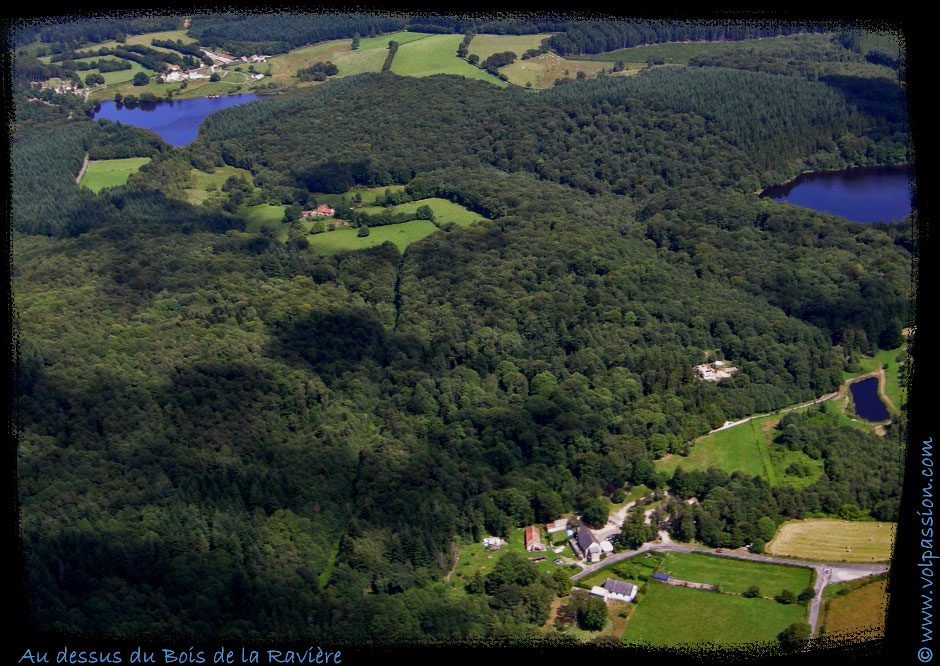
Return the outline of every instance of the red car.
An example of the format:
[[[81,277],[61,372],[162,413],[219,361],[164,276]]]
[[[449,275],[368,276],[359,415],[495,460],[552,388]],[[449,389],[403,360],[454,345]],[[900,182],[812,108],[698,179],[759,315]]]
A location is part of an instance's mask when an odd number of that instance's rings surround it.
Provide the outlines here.
[[[717,553],[721,553],[724,551],[720,548],[715,551]]]

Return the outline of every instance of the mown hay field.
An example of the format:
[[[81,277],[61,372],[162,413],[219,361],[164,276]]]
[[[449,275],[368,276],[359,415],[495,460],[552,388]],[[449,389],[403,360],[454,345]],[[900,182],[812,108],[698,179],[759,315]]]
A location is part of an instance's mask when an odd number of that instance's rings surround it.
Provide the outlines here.
[[[766,552],[771,555],[788,556],[800,559],[827,561],[866,562],[882,562],[890,560],[896,523],[865,521],[849,521],[830,519],[807,519],[785,523],[779,528],[774,538],[766,546]]]
[[[849,634],[860,631],[870,630],[877,634],[884,631],[887,602],[887,581],[883,578],[856,587],[844,595],[838,595],[826,601],[824,613],[820,623],[827,635]]]

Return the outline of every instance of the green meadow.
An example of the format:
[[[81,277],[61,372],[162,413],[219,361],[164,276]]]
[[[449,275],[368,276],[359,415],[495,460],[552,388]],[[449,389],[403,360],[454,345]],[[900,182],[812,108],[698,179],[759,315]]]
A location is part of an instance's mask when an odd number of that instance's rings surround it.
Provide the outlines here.
[[[668,552],[659,571],[676,578],[696,582],[720,585],[723,593],[742,594],[752,585],[757,585],[763,597],[773,597],[786,588],[797,594],[813,584],[813,570],[809,568],[756,562],[708,554]]]
[[[124,60],[132,65],[130,69],[102,73],[97,69],[77,72],[83,81],[88,74],[93,73],[100,73],[105,81],[105,85],[114,85],[124,83],[131,81],[137,73],[142,71],[149,76],[153,76],[155,72],[143,66],[135,61],[131,61],[113,56],[97,56],[75,60],[77,62],[87,62],[96,61],[101,59],[112,60]]]
[[[441,34],[428,36],[399,46],[391,66],[391,71],[395,74],[420,77],[443,73],[457,75],[491,82],[505,88],[507,83],[483,70],[472,65],[456,56],[457,49],[464,36],[457,34]]]
[[[468,226],[473,223],[487,219],[480,215],[471,211],[460,205],[445,199],[435,197],[392,206],[387,209],[381,206],[366,206],[356,209],[364,213],[374,215],[389,210],[394,213],[410,213],[414,212],[423,205],[429,205],[435,214],[435,222],[441,226],[451,221],[460,226]],[[384,195],[384,191],[376,193],[376,197]]]
[[[250,171],[226,165],[219,167],[215,167],[214,173],[209,173],[196,169],[191,169],[192,186],[184,190],[189,202],[196,205],[202,204],[221,188],[228,178],[234,175],[244,177],[249,183],[253,183],[253,177]],[[280,213],[283,217],[283,206]]]
[[[284,212],[287,206],[283,205],[259,204],[261,205],[249,206],[241,209],[239,213],[246,223],[246,232],[259,233],[263,225],[268,222],[280,224],[283,220]],[[284,240],[287,236],[287,227],[285,224],[281,232]]]
[[[823,472],[823,460],[814,460],[801,451],[791,451],[774,445],[772,441],[776,434],[774,427],[779,420],[779,416],[767,416],[703,437],[693,445],[688,456],[668,455],[654,462],[655,469],[671,477],[677,467],[681,465],[684,471],[703,470],[715,466],[729,474],[740,470],[749,476],[760,476],[773,486],[786,485],[800,489],[812,484]],[[811,471],[807,476],[795,476],[786,474],[786,470],[795,461]]]
[[[427,33],[400,31],[402,32],[391,33],[370,38],[366,37],[361,38],[358,50],[363,51],[374,49],[380,49],[387,50],[390,41],[396,41],[401,45],[427,38],[433,36]],[[344,40],[346,43],[351,42],[351,40]]]
[[[96,193],[104,188],[117,186],[125,184],[131,174],[135,172],[142,166],[150,162],[151,158],[133,158],[89,161],[87,168],[81,180],[80,185],[89,189]]]
[[[346,251],[363,249],[380,245],[387,241],[391,241],[402,251],[410,244],[419,240],[438,230],[434,224],[427,220],[414,220],[406,223],[376,227],[370,230],[369,236],[363,237],[357,236],[358,230],[351,228],[325,232],[308,236],[311,245],[314,249],[323,254],[331,255]]]
[[[766,641],[776,643],[776,635],[795,622],[806,621],[806,608],[798,604],[787,605],[764,599],[743,597],[703,590],[675,586],[651,581],[647,591],[639,601],[623,632],[622,641],[626,643],[643,643],[670,646],[686,643],[702,643],[709,642],[722,644]]]

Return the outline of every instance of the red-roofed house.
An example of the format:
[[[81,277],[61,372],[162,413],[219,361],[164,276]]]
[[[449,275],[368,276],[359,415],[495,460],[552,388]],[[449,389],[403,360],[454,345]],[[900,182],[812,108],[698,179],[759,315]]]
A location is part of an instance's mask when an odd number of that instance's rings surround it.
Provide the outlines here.
[[[530,526],[525,529],[525,545],[527,551],[542,551],[547,550],[547,546],[541,543],[540,538],[540,533],[538,527],[534,526]]]
[[[317,206],[316,210],[308,210],[302,212],[302,217],[319,216],[334,216],[335,210],[326,205],[322,204]]]

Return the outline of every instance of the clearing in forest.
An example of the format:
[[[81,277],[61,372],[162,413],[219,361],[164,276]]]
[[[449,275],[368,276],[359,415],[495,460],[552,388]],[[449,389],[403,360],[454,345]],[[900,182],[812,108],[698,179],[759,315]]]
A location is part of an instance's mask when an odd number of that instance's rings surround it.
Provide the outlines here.
[[[371,228],[368,236],[358,237],[358,230],[352,228],[320,233],[308,236],[311,246],[320,253],[330,255],[345,251],[357,250],[377,246],[387,241],[391,241],[402,251],[410,244],[419,240],[438,230],[434,224],[427,220],[415,220],[405,223],[382,226]]]
[[[750,476],[760,476],[773,486],[787,485],[796,488],[804,488],[816,480],[823,471],[823,461],[812,459],[801,451],[791,451],[772,443],[777,433],[774,428],[780,416],[767,416],[704,436],[693,445],[688,456],[668,455],[654,462],[655,469],[670,477],[680,465],[684,471],[700,470],[704,471],[714,466],[730,474],[738,470]],[[801,475],[790,473],[792,463],[798,463]]]
[[[81,180],[80,185],[87,188],[96,193],[104,188],[124,185],[131,174],[135,172],[142,166],[150,162],[151,158],[144,157],[142,158],[131,158],[89,161],[87,168]]]
[[[543,40],[551,37],[553,33],[539,33],[541,34],[517,35],[476,34],[471,41],[468,50],[468,54],[477,54],[481,62],[493,54],[510,51],[516,54],[519,61],[525,52],[531,49],[539,49]]]
[[[897,523],[866,521],[849,521],[830,519],[807,519],[790,521],[781,526],[774,538],[765,547],[767,554],[793,557],[801,559],[836,562],[840,561],[866,563],[884,562],[890,560]]]
[[[454,74],[470,78],[488,81],[502,87],[509,85],[498,78],[460,58],[455,53],[464,36],[457,34],[434,35],[399,46],[391,66],[391,71],[395,74],[420,77],[436,74]]]
[[[583,72],[586,78],[595,78],[600,71],[610,69],[611,64],[605,62],[577,61],[560,57],[552,51],[526,60],[517,60],[513,63],[502,67],[499,71],[507,76],[508,81],[516,85],[536,89],[552,88],[556,79],[575,79],[579,72]],[[646,65],[628,69],[618,75],[634,73]],[[470,52],[474,52],[472,47],[476,39],[471,44]]]

